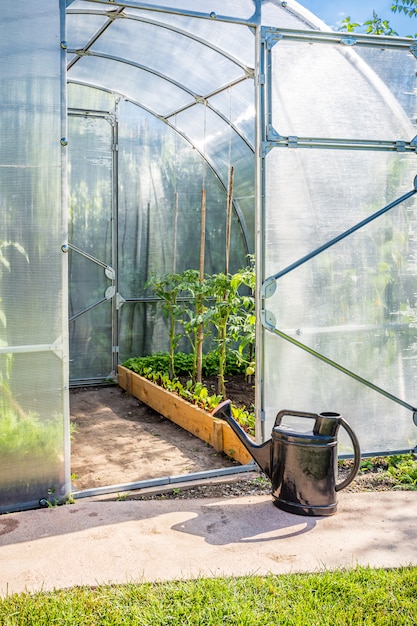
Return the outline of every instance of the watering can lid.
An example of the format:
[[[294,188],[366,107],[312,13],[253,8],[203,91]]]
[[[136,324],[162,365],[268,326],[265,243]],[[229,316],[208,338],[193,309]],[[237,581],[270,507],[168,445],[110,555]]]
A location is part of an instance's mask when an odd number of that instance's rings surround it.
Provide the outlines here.
[[[312,429],[304,432],[300,432],[295,430],[289,426],[285,425],[278,425],[273,428],[272,435],[272,439],[292,441],[294,443],[320,445],[327,445],[331,443],[335,443],[337,440],[335,436],[331,435],[327,435],[315,434]]]

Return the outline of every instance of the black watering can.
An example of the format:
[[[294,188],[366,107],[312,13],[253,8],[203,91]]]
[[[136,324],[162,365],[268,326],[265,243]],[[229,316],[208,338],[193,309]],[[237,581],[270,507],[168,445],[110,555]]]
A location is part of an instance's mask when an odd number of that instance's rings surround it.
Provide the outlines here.
[[[314,516],[333,515],[337,509],[336,493],[350,484],[357,473],[360,463],[360,448],[358,440],[348,423],[338,413],[328,412],[317,414],[296,411],[282,410],[277,415],[270,440],[260,445],[254,443],[240,426],[233,418],[230,400],[225,400],[214,411],[212,415],[226,420],[264,473],[271,479],[272,487],[273,503],[281,509],[291,513]],[[353,444],[354,452],[354,461],[351,473],[341,482],[336,484],[337,474],[337,435],[340,425],[346,430]],[[297,432],[288,426],[282,425],[282,421],[285,416],[308,418],[315,421],[312,430],[307,432]]]

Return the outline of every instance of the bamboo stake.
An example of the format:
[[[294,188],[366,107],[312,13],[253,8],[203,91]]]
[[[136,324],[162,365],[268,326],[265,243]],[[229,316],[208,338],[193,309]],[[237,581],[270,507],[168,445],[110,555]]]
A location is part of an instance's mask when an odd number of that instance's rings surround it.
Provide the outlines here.
[[[173,272],[175,275],[176,271],[176,267],[177,247],[177,232],[178,210],[178,193],[179,192],[175,191],[174,196],[174,230],[173,253]]]
[[[200,241],[200,259],[199,276],[200,286],[204,280],[205,252],[205,241],[206,219],[206,189],[202,188],[201,205],[201,218]],[[197,343],[197,369],[196,376],[197,382],[202,382],[202,368],[203,346],[203,324],[201,323],[198,328]],[[198,303],[198,309],[197,314],[200,315],[203,311],[203,298],[201,294]]]
[[[230,170],[229,179],[228,192],[227,209],[226,232],[226,242],[225,265],[225,273],[228,274],[229,272],[230,249],[231,229],[231,220],[233,201],[234,170],[234,166],[232,166]]]
[[[200,242],[200,267],[199,265],[200,272],[199,277],[201,283],[204,279],[205,252],[205,241],[206,219],[206,189],[202,189],[201,208],[201,219]]]

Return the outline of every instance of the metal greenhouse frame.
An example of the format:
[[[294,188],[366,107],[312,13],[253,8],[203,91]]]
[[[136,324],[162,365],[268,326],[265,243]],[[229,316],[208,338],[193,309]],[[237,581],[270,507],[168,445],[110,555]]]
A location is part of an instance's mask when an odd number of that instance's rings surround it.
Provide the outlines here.
[[[294,0],[200,0],[170,0],[164,5],[133,0],[46,0],[30,3],[19,0],[3,8],[0,24],[1,78],[0,215],[0,512],[36,506],[52,491],[59,500],[71,493],[69,387],[117,380],[117,366],[128,357],[167,349],[167,329],[158,300],[147,291],[148,277],[198,267],[202,193],[207,200],[205,271],[214,274],[225,266],[226,206],[233,171],[230,271],[244,266],[248,254],[257,254],[256,425],[258,442],[267,439],[277,413],[283,407],[305,411],[335,410],[345,415],[358,434],[364,454],[386,454],[416,448],[416,258],[416,42],[410,39],[335,33]],[[341,454],[350,455],[349,444],[342,441]]]

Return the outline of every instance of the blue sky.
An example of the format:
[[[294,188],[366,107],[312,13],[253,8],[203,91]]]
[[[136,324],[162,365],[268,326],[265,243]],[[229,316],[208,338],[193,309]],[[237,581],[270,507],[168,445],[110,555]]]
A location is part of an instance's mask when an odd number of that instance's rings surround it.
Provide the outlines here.
[[[350,16],[351,20],[357,22],[361,23],[372,17],[374,9],[380,18],[389,20],[392,27],[397,31],[400,36],[414,35],[417,31],[417,18],[405,16],[401,13],[393,13],[390,9],[392,2],[389,0],[299,0],[297,1],[324,21],[334,29],[337,29],[337,25],[345,16]]]

